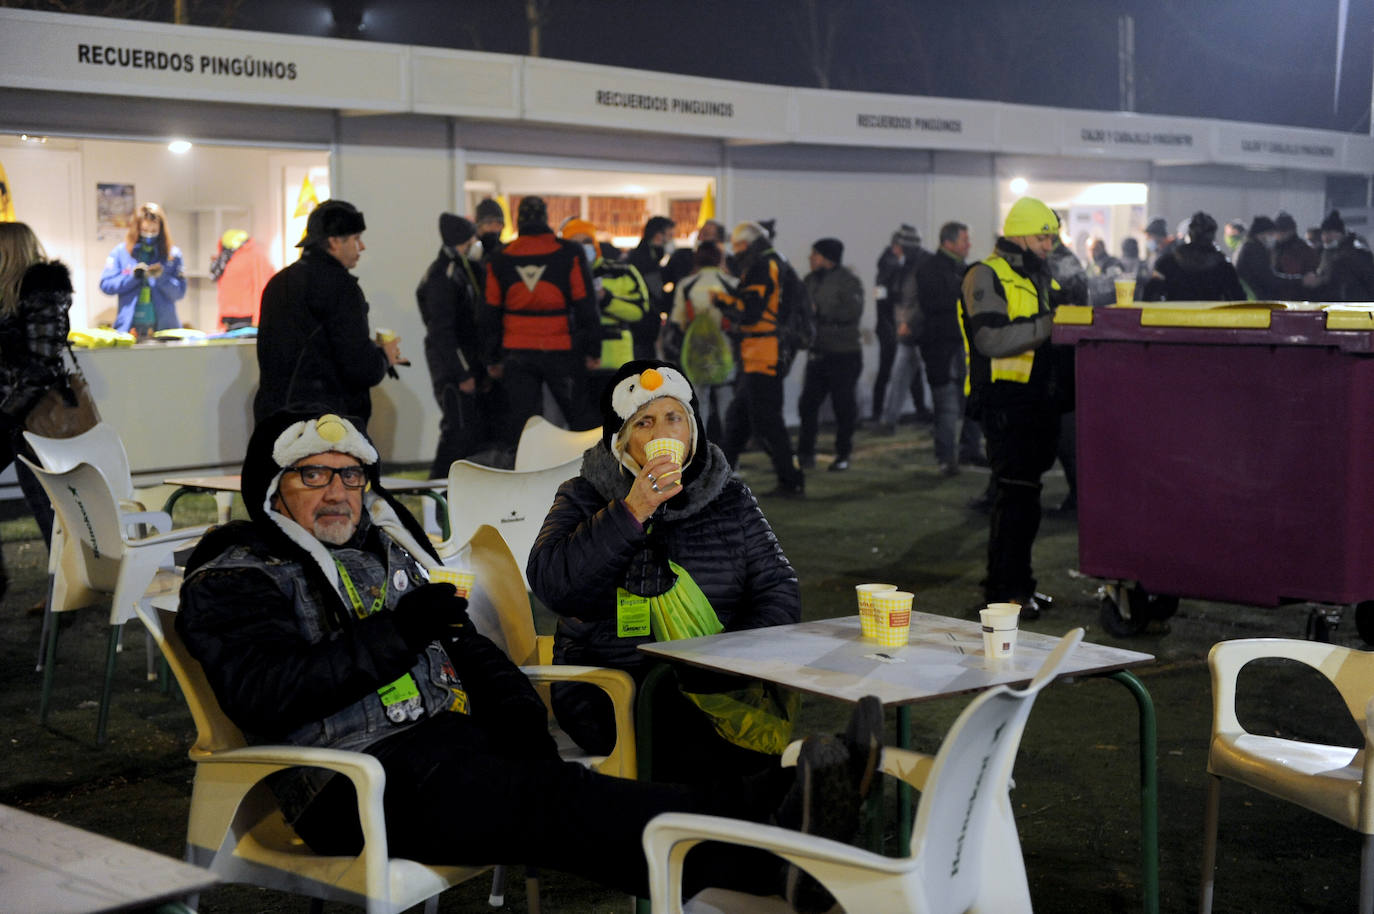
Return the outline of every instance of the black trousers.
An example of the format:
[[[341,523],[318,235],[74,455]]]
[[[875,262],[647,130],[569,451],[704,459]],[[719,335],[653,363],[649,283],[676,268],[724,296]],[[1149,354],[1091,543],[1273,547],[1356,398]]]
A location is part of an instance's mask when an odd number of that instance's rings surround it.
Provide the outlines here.
[[[499,381],[483,391],[480,387],[472,395],[461,392],[456,385],[445,384],[438,398],[441,413],[439,441],[430,471],[430,479],[447,478],[451,464],[484,449],[505,432],[502,426],[507,414],[507,403],[504,387]]]
[[[1041,520],[1041,475],[1055,463],[1061,414],[1047,406],[1015,408],[986,408],[981,412],[988,457],[995,485],[991,513],[985,593],[989,601],[1019,600],[1029,597],[1036,590],[1031,561],[1032,546]]]
[[[896,354],[896,325],[890,320],[885,321],[880,316],[875,328],[879,349],[879,362],[873,388],[871,415],[874,421],[879,421],[882,417],[885,398]]]
[[[583,402],[582,390],[585,380],[585,361],[580,354],[569,351],[512,350],[507,353],[503,363],[502,378],[509,401],[509,409],[503,444],[512,449],[516,447],[525,423],[531,415],[542,414],[543,387],[547,385],[570,428],[580,428]]]
[[[797,452],[802,455],[814,456],[816,442],[819,410],[826,396],[830,397],[836,420],[835,455],[837,459],[848,459],[852,449],[853,434],[857,416],[856,385],[862,370],[862,353],[857,351],[838,353],[812,352],[808,357],[802,390],[799,401],[800,429]]]
[[[783,421],[783,377],[741,372],[735,395],[727,411],[722,451],[730,465],[734,466],[752,434],[758,437],[769,456],[780,483],[791,488],[801,488],[804,483],[804,475],[795,463],[790,438]]]
[[[548,733],[546,709],[527,679],[492,643],[477,635],[452,645],[448,651],[470,699],[472,714],[444,713],[373,745],[368,751],[380,760],[387,774],[384,802],[390,854],[431,864],[526,864],[570,873],[647,898],[647,868],[641,842],[643,829],[654,816],[666,811],[686,811],[766,821],[779,802],[787,781],[777,767],[755,779],[729,778],[701,785],[660,784],[610,777],[561,760]],[[347,779],[335,776],[294,825],[298,834],[318,853],[352,854],[362,846],[353,787]],[[778,890],[777,859],[765,854],[725,853],[707,846],[693,853],[692,868],[706,883],[762,893]]]

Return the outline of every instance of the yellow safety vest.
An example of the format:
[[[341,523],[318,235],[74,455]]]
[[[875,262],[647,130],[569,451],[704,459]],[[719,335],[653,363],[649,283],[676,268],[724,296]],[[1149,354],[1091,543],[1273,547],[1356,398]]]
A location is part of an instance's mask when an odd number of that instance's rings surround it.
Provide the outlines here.
[[[980,262],[993,270],[1001,284],[1006,298],[1008,319],[1032,318],[1040,313],[1040,295],[1034,283],[1014,270],[1003,257],[993,254]],[[1016,355],[990,359],[990,381],[1008,381],[1018,383],[1029,383],[1036,350],[1029,350]],[[965,310],[961,297],[958,310],[960,330],[963,340],[966,363],[965,394],[970,394],[972,380],[970,339],[965,322]],[[1058,283],[1051,279],[1051,289],[1059,289]]]

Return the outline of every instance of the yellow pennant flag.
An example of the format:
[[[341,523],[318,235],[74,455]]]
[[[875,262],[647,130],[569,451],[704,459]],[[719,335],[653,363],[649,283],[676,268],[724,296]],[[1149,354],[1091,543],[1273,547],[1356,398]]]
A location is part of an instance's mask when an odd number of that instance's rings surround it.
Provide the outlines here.
[[[715,198],[713,188],[713,182],[708,182],[706,190],[699,207],[699,214],[696,226],[699,230],[707,221],[715,218]]]
[[[502,210],[504,221],[504,226],[500,238],[503,243],[508,243],[516,237],[518,233],[517,227],[511,216],[509,200],[508,196],[504,195],[498,195],[494,198]]]
[[[314,186],[308,173],[304,178],[292,218],[299,218],[307,216],[319,203]]]
[[[0,222],[12,222],[16,220],[12,193],[6,173],[2,163],[0,163]]]

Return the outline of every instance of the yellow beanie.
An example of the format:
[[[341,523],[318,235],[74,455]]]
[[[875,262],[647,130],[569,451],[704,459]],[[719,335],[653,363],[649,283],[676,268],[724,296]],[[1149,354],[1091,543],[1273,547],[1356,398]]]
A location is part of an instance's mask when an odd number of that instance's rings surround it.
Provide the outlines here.
[[[1022,197],[1014,203],[1007,215],[1001,233],[1005,237],[1034,236],[1044,234],[1059,234],[1059,221],[1054,212],[1043,202],[1033,197]]]

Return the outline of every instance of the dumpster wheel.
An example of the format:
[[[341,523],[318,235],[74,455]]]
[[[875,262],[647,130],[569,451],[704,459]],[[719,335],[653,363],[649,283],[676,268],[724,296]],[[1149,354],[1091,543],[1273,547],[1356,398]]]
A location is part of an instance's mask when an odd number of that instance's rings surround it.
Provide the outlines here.
[[[1356,603],[1355,610],[1356,629],[1358,633],[1366,645],[1374,645],[1374,600]]]
[[[1143,633],[1155,621],[1162,622],[1176,614],[1179,602],[1179,597],[1150,593],[1139,586],[1120,582],[1104,583],[1098,591],[1100,606],[1100,622],[1105,631],[1116,637],[1127,637]],[[1374,603],[1371,603],[1371,634],[1374,634]]]

